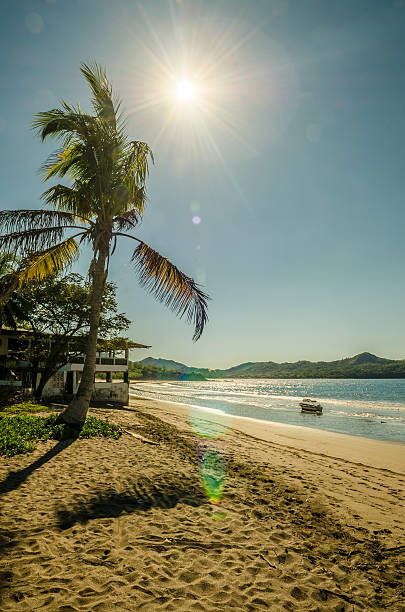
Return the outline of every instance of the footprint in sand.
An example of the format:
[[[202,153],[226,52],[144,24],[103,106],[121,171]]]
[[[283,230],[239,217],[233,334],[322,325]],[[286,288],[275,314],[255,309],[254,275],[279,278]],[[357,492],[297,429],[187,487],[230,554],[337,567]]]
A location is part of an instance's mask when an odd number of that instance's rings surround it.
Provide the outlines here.
[[[306,598],[307,600],[307,594],[299,587],[295,586],[290,592],[292,597],[296,600],[299,601],[304,601]]]

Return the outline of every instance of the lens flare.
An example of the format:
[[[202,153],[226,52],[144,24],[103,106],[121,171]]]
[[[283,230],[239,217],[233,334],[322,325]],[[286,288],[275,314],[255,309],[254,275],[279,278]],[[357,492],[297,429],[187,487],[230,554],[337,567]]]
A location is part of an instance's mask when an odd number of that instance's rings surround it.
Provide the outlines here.
[[[203,411],[196,409],[191,409],[189,418],[192,426],[197,435],[205,438],[214,439],[218,438],[224,435],[230,426],[230,421],[228,416],[219,412],[210,414],[208,411]]]
[[[212,505],[212,512],[211,517],[214,521],[223,519],[227,516],[227,512],[218,506],[224,492],[226,471],[220,448],[218,446],[221,442],[217,439],[221,437],[227,432],[231,424],[231,419],[229,415],[219,410],[200,409],[196,407],[191,407],[189,418],[192,426],[197,435],[206,439],[206,442],[202,441],[197,446],[197,454],[203,486],[206,494]]]
[[[218,451],[212,448],[205,446],[201,446],[198,450],[198,455],[203,485],[206,493],[212,504],[216,505],[221,500],[225,485],[225,467],[223,459]]]

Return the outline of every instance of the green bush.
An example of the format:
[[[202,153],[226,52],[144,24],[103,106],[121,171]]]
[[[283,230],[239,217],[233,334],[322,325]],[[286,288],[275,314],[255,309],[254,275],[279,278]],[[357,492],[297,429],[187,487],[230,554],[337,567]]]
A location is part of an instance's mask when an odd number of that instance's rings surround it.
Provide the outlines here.
[[[18,414],[23,413],[23,414],[30,413],[34,413],[44,411],[50,411],[50,408],[42,405],[28,401],[22,403],[12,404],[0,407],[0,413],[14,414]]]
[[[38,416],[27,414],[23,414],[16,416],[4,416],[0,415],[0,455],[10,456],[31,451],[35,448],[36,444],[39,440],[46,441],[50,439],[59,440],[71,439],[73,438],[108,437],[116,439],[120,437],[121,433],[118,426],[109,423],[100,419],[93,417],[89,417],[81,429],[75,428],[65,424],[57,422],[59,414],[53,414],[47,417]]]

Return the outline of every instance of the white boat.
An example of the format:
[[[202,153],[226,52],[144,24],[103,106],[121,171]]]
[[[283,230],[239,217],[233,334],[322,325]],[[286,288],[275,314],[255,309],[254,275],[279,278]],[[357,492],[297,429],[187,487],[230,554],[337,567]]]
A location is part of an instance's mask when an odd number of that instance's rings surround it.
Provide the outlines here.
[[[309,398],[304,398],[301,403],[300,401],[301,411],[303,413],[318,414],[322,414],[323,410],[322,406],[315,400],[313,400]]]

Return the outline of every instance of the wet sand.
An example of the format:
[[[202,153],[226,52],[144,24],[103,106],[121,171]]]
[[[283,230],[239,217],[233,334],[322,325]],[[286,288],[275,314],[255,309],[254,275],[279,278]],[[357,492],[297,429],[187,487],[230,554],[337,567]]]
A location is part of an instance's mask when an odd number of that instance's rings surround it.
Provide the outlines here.
[[[129,408],[122,410],[92,408],[91,414],[108,418],[139,437],[126,433],[118,440],[97,439],[40,443],[33,453],[1,460],[1,559],[0,564],[1,610],[76,610],[87,611],[128,610],[304,610],[405,610],[404,555],[405,446],[303,428],[262,423],[239,418],[224,423],[219,414],[190,410],[182,406],[132,398]],[[200,475],[203,467],[206,482],[225,485],[218,505],[212,504]],[[198,463],[205,453],[217,461]],[[214,439],[197,434],[222,434]]]

